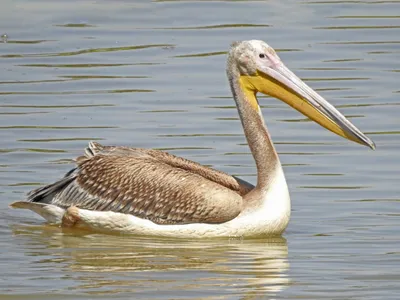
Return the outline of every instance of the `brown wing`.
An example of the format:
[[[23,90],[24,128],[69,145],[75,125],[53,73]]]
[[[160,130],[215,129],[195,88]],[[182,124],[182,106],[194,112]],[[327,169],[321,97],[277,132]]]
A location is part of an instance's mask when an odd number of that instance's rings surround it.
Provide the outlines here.
[[[204,166],[200,164],[159,150],[136,148],[108,146],[104,146],[95,142],[90,142],[89,147],[85,149],[86,157],[90,158],[96,155],[112,155],[129,156],[133,155],[139,157],[150,157],[160,162],[164,163],[173,167],[188,171],[192,173],[197,174],[209,180],[219,184],[237,192],[243,196],[252,190],[255,186],[245,181],[220,171]]]
[[[214,223],[221,223],[231,220],[239,214],[243,205],[243,199],[238,192],[210,180],[198,174],[161,162],[144,151],[138,150],[125,150],[130,152],[129,155],[106,155],[98,154],[89,158],[79,158],[77,168],[69,173],[61,180],[51,185],[32,192],[29,196],[28,201],[49,203],[63,207],[75,206],[85,209],[126,213],[161,224]]]

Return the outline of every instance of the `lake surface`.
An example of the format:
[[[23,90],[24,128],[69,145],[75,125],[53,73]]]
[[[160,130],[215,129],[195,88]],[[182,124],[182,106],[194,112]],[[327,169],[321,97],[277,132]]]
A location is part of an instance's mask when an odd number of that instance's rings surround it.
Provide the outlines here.
[[[400,157],[400,1],[54,1],[2,0],[0,6],[0,69],[0,299],[373,299],[399,299],[400,287]],[[339,109],[376,142],[378,150],[374,151],[338,137],[314,124],[282,102],[271,98],[260,98],[265,119],[282,161],[292,198],[292,220],[283,238],[252,240],[181,241],[78,233],[46,225],[40,217],[28,211],[10,210],[7,204],[22,199],[29,190],[54,181],[74,166],[72,159],[81,154],[88,141],[95,140],[108,145],[125,145],[162,149],[236,175],[253,183],[257,180],[255,166],[247,147],[225,76],[226,51],[232,41],[252,38],[265,40],[278,51],[285,64]]]

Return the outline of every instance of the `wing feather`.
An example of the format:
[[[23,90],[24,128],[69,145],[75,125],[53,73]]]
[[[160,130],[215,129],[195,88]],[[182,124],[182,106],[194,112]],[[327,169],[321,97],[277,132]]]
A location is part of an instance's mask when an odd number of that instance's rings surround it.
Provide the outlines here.
[[[91,210],[120,212],[129,214],[152,221],[159,224],[183,224],[196,222],[211,223],[218,223],[225,222],[237,216],[241,211],[243,196],[254,188],[254,186],[238,178],[191,161],[159,150],[123,147],[105,146],[91,141],[85,151],[85,155],[76,159],[78,167],[68,172],[64,178],[53,184],[37,189],[28,194],[28,201],[54,204],[65,208],[73,206]]]
[[[167,164],[145,153],[145,155],[109,155],[97,154],[89,158],[79,160],[77,168],[66,177],[51,185],[32,192],[29,201],[50,203],[62,207],[76,206],[83,209],[129,213],[140,218],[147,219],[159,224],[215,223],[221,223],[232,219],[240,213],[243,205],[243,199],[238,192],[210,180],[196,173]]]
[[[171,154],[160,150],[124,147],[118,146],[104,146],[95,142],[90,142],[89,145],[85,150],[86,157],[90,158],[96,155],[104,155],[133,156],[144,159],[148,157],[171,166],[177,168],[201,175],[203,177],[226,187],[237,192],[243,196],[252,190],[255,186],[245,181],[225,173],[202,165],[198,163]],[[84,160],[84,156],[77,159]]]

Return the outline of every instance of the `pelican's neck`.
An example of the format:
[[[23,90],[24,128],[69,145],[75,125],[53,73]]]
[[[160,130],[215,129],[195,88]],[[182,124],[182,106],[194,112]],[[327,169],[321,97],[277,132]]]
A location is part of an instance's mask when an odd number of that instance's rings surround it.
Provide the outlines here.
[[[276,152],[264,122],[261,111],[256,98],[255,92],[248,89],[241,79],[239,75],[228,71],[228,76],[233,96],[235,100],[246,138],[252,154],[256,163],[257,171],[257,181],[256,190],[265,191],[268,189],[277,168],[281,168],[278,156]]]

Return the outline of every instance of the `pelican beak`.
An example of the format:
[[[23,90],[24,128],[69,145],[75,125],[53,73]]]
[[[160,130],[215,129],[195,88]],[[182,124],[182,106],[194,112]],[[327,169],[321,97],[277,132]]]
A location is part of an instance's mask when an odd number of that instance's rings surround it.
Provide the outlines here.
[[[306,116],[327,129],[347,139],[369,147],[374,150],[375,146],[374,142],[364,134],[356,127],[332,105],[299,78],[292,72],[280,61],[272,66],[259,68],[254,76],[241,76],[242,84],[249,90],[253,90],[254,93],[259,92],[266,94],[279,99],[285,102]]]

